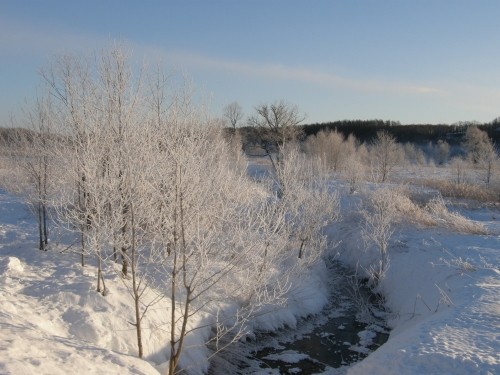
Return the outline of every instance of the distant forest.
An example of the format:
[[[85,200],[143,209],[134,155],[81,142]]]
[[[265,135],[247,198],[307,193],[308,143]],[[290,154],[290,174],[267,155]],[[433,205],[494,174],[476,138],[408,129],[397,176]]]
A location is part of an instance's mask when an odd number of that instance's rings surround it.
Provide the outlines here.
[[[450,144],[457,144],[461,142],[466,130],[468,126],[474,125],[486,132],[496,145],[500,145],[500,118],[498,118],[489,123],[462,122],[450,125],[444,124],[413,124],[403,125],[397,121],[373,120],[344,120],[332,122],[301,125],[303,138],[314,135],[321,131],[337,131],[341,133],[346,137],[352,133],[360,142],[370,143],[378,131],[385,130],[394,136],[398,142],[403,143],[409,142],[416,143],[426,143],[431,142],[435,143],[441,140],[445,140]],[[244,145],[248,145],[253,143],[258,144],[267,138],[265,129],[261,129],[248,126],[237,128],[241,136]],[[0,127],[0,142],[8,143],[10,138],[17,129]]]
[[[341,133],[346,137],[352,133],[359,141],[370,143],[378,131],[385,130],[394,136],[398,142],[426,143],[431,142],[435,143],[441,140],[445,140],[451,144],[456,144],[461,142],[466,130],[468,126],[474,125],[487,132],[490,138],[498,145],[500,138],[500,119],[496,119],[489,123],[462,122],[450,125],[444,124],[415,124],[403,125],[396,121],[386,121],[377,119],[373,120],[344,120],[332,122],[302,125],[303,134],[305,138],[321,131],[331,131],[335,130]],[[258,129],[250,127],[240,127],[239,131],[242,137],[244,144],[255,143],[259,143],[265,136]]]

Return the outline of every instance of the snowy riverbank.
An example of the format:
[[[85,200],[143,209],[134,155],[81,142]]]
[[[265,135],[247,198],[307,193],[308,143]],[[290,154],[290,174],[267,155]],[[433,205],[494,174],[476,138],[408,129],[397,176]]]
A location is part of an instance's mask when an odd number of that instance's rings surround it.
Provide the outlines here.
[[[500,233],[499,210],[489,209],[461,210],[461,214],[484,225],[490,234],[483,235],[455,233],[446,229],[402,226],[394,237],[390,249],[390,267],[380,287],[390,312],[389,326],[393,327],[388,342],[364,360],[347,371],[349,375],[366,374],[495,374],[500,372]],[[347,217],[337,232],[342,238],[344,250],[339,258],[354,267],[359,262],[360,267],[367,267],[369,258],[364,256],[352,223]]]
[[[363,374],[493,374],[500,372],[500,269],[500,227],[498,210],[462,210],[462,214],[483,223],[489,230],[489,235],[460,234],[437,228],[400,227],[393,239],[390,248],[391,265],[381,286],[390,310],[389,323],[393,329],[388,342],[356,366],[330,371],[334,373]],[[161,368],[150,362],[137,359],[135,353],[134,329],[126,323],[131,320],[130,300],[118,277],[110,275],[107,281],[112,292],[106,298],[94,292],[95,271],[91,265],[82,272],[75,254],[53,250],[45,253],[37,250],[33,221],[25,206],[17,198],[3,192],[0,196],[0,374],[65,374],[71,371],[86,373],[156,374]],[[319,311],[326,302],[325,270],[320,267],[292,297],[288,308],[262,317],[256,326],[272,329],[285,325],[293,327],[299,316]],[[333,227],[331,235],[342,241],[339,247],[339,260],[354,267],[359,259],[364,259],[358,266],[367,266],[370,258],[361,245],[356,218],[346,215],[342,222]],[[191,363],[194,374],[206,368],[206,349],[200,347],[204,339],[202,334],[189,343],[193,346],[187,350],[184,365]],[[149,359],[157,359],[162,349],[162,326],[146,332]],[[150,322],[162,320],[153,314]]]

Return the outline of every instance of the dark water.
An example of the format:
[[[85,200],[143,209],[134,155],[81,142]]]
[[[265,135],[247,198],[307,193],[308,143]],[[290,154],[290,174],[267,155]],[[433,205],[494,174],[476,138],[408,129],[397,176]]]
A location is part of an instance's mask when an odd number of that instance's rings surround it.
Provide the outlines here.
[[[358,293],[353,292],[352,283],[348,282],[350,274],[337,263],[331,263],[329,267],[332,275],[330,286],[331,292],[330,302],[320,314],[310,317],[299,322],[296,328],[282,330],[273,334],[259,335],[254,340],[241,344],[231,353],[224,354],[213,363],[210,373],[215,374],[231,373],[250,374],[257,372],[264,374],[315,374],[324,372],[331,368],[346,366],[363,359],[371,352],[387,341],[389,333],[385,325],[383,309],[378,298],[364,285]]]

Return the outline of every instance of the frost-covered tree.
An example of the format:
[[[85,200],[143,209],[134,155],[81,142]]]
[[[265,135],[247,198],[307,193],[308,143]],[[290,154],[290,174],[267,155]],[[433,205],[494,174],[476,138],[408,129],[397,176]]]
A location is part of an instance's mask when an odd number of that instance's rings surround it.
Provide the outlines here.
[[[439,140],[437,144],[437,162],[440,164],[444,164],[448,162],[450,154],[450,148],[449,144],[445,141],[441,140]]]
[[[398,195],[394,190],[387,188],[380,188],[368,194],[365,198],[363,206],[361,210],[361,214],[364,220],[364,225],[362,231],[362,235],[368,245],[375,245],[379,254],[378,262],[368,270],[373,281],[376,285],[382,280],[389,265],[389,258],[388,249],[389,241],[394,232],[394,225],[398,214],[396,202]]]
[[[346,161],[344,166],[342,170],[342,175],[344,179],[348,182],[349,186],[349,191],[351,195],[358,190],[361,183],[365,177],[366,172],[366,168],[358,152],[352,153]]]
[[[324,223],[337,215],[337,197],[311,175],[302,173],[309,170],[300,157],[290,156],[289,163],[277,163],[282,168],[295,167],[280,176],[289,191],[278,199],[270,185],[256,183],[247,178],[243,170],[233,166],[232,148],[219,122],[211,119],[203,105],[196,101],[193,86],[187,81],[163,73],[161,69],[149,70],[135,69],[123,49],[115,46],[90,60],[65,56],[56,60],[43,74],[55,103],[54,120],[62,140],[55,155],[61,160],[64,176],[58,184],[58,212],[62,221],[79,233],[84,255],[97,257],[97,291],[107,295],[104,273],[116,253],[121,257],[120,278],[131,294],[133,319],[129,319],[136,330],[138,354],[141,358],[146,352],[142,339],[143,321],[149,309],[161,300],[168,321],[169,374],[177,373],[184,365],[183,354],[192,331],[205,330],[207,341],[216,352],[244,335],[247,321],[270,306],[285,303],[292,275],[307,271],[307,266],[316,260],[324,246],[324,237],[319,233]],[[279,104],[269,109],[280,118],[275,133],[280,135],[278,142],[288,142],[289,128],[296,126],[299,119],[295,107],[281,108]]]
[[[330,191],[325,177],[315,173],[314,163],[318,159],[310,159],[301,153],[297,144],[286,144],[282,149],[283,161],[279,166],[277,172],[278,178],[281,183],[281,203],[289,219],[291,235],[298,243],[298,258],[310,257],[310,261],[314,261],[315,257],[321,255],[324,238],[321,233],[321,229],[326,225],[337,220],[339,216],[339,202],[338,195],[334,192]]]
[[[370,161],[372,177],[376,182],[386,182],[388,179],[395,166],[399,164],[404,157],[401,149],[393,136],[386,131],[379,131],[370,148]]]
[[[49,240],[48,219],[48,212],[50,204],[50,191],[54,183],[54,172],[55,168],[54,149],[57,145],[57,139],[55,133],[52,103],[50,96],[46,95],[37,99],[33,107],[24,113],[22,127],[17,130],[10,146],[12,151],[13,163],[20,170],[22,175],[19,188],[23,191],[38,223],[39,245],[39,250],[46,250]]]
[[[235,130],[239,122],[242,120],[243,116],[243,112],[242,108],[237,101],[231,103],[224,107],[223,114],[225,118],[229,123],[230,126]]]
[[[163,142],[163,150],[157,156],[157,161],[150,170],[160,177],[153,179],[150,193],[157,205],[157,209],[150,211],[150,221],[147,225],[155,239],[155,251],[159,254],[163,283],[170,301],[170,349],[169,374],[175,373],[180,365],[186,340],[192,332],[201,328],[194,323],[199,319],[200,310],[207,314],[207,321],[216,328],[211,339],[217,350],[237,339],[244,331],[244,323],[262,306],[282,300],[287,289],[286,271],[280,261],[288,240],[278,232],[268,230],[269,223],[278,224],[269,218],[276,214],[266,195],[255,189],[249,189],[249,182],[245,176],[237,173],[230,165],[229,150],[220,130],[202,122],[195,112],[186,117],[189,109],[174,106],[174,111],[165,119],[163,135],[157,140]],[[236,303],[236,310],[229,314],[220,307],[229,301]]]
[[[248,125],[257,127],[261,136],[261,145],[266,152],[276,171],[276,164],[280,162],[280,154],[278,148],[291,141],[295,141],[300,135],[302,131],[299,125],[305,119],[304,115],[300,114],[298,106],[286,102],[282,100],[269,104],[261,104],[255,107],[256,114],[252,116],[248,119]]]
[[[85,265],[85,233],[87,225],[85,215],[85,202],[87,195],[83,186],[87,178],[83,171],[85,162],[85,158],[78,158],[89,137],[88,122],[95,118],[96,102],[97,98],[94,94],[96,89],[90,75],[90,64],[84,59],[68,55],[64,55],[53,60],[47,68],[41,70],[41,75],[47,86],[50,94],[54,99],[56,131],[63,136],[66,141],[62,147],[56,151],[60,153],[58,159],[70,162],[69,155],[76,156],[75,162],[68,164],[75,169],[75,173],[67,173],[74,179],[70,181],[59,182],[61,186],[73,185],[75,194],[71,197],[73,201],[65,203],[75,208],[79,215],[78,219],[71,224],[79,229],[81,249],[81,265]]]
[[[494,145],[486,132],[481,130],[476,126],[468,126],[465,136],[465,147],[469,158],[473,164],[477,165],[480,169],[484,171],[484,179],[487,184],[489,184],[494,168],[498,159],[498,156]]]
[[[453,158],[450,161],[450,165],[452,168],[454,172],[454,183],[458,185],[467,183],[468,177],[467,169],[468,169],[470,163],[465,159],[462,157],[458,156]]]
[[[119,46],[114,46],[91,61],[80,57],[63,56],[57,59],[42,73],[57,107],[55,120],[64,142],[57,151],[65,171],[64,178],[59,181],[60,189],[58,207],[61,221],[67,222],[70,228],[78,228],[82,250],[82,266],[86,255],[96,256],[98,263],[98,277],[97,290],[106,295],[102,263],[107,261],[110,247],[120,253],[122,265],[121,272],[134,299],[139,356],[142,356],[141,329],[140,324],[142,319],[140,297],[144,290],[140,284],[138,267],[139,251],[142,238],[143,223],[136,210],[142,198],[141,189],[134,173],[137,167],[144,167],[141,133],[145,110],[140,88],[141,79],[135,79],[125,51]]]
[[[342,169],[346,160],[356,151],[356,138],[351,134],[347,139],[340,133],[335,130],[327,132],[322,131],[313,136],[308,137],[305,143],[305,150],[309,155],[318,157],[326,168],[330,169],[336,172]]]

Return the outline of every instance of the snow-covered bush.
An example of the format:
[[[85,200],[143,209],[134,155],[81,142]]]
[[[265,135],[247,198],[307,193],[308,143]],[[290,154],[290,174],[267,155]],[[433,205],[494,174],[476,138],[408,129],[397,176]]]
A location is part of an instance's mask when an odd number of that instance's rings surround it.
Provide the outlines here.
[[[376,264],[372,264],[368,270],[372,282],[377,286],[383,278],[389,266],[389,256],[388,251],[389,241],[393,234],[395,229],[395,224],[398,213],[395,201],[395,192],[389,188],[379,188],[365,196],[361,210],[361,214],[364,220],[362,231],[362,236],[366,243],[367,247],[374,245],[378,252],[379,258]]]
[[[409,197],[411,193],[401,188],[393,190],[392,198],[398,217],[407,222],[422,226],[430,227],[435,226],[447,228],[453,231],[462,233],[479,234],[487,234],[486,229],[481,225],[468,219],[456,212],[451,212],[448,208],[443,198],[439,195],[430,199],[426,202],[421,202],[417,203]]]
[[[430,216],[436,223],[436,225],[442,226],[460,233],[479,234],[487,234],[487,232],[483,225],[472,221],[468,219],[456,212],[450,212],[441,196],[430,201],[426,206],[426,210]]]

